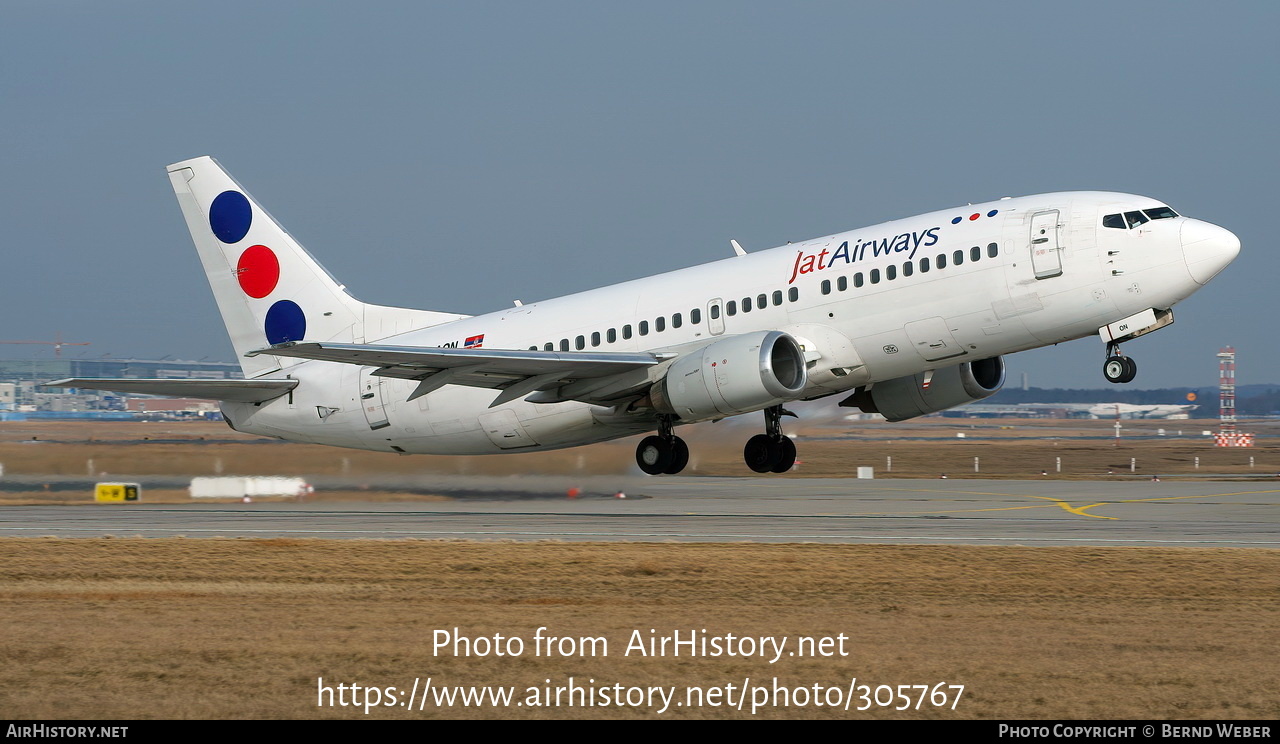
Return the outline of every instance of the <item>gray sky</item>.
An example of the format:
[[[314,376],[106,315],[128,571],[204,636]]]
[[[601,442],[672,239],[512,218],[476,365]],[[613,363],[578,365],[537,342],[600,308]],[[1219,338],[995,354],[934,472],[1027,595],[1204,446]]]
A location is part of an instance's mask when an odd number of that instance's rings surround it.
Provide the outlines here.
[[[1202,292],[1177,307],[1177,324],[1125,347],[1141,365],[1136,387],[1216,384],[1216,349],[1228,342],[1238,347],[1241,383],[1280,381],[1272,311],[1280,259],[1265,225],[1276,213],[1280,6],[1273,2],[1141,3],[322,2],[0,2],[0,216],[6,268],[0,300],[0,338],[91,341],[63,354],[233,359],[226,337],[163,170],[166,163],[212,154],[361,300],[474,314],[725,257],[731,236],[750,250],[1003,195],[1091,188],[1141,193],[1234,231],[1244,242],[1241,257]],[[1089,339],[1009,357],[1012,383],[1025,370],[1036,387],[1103,387],[1101,342]],[[4,357],[51,356],[45,347],[0,346]]]

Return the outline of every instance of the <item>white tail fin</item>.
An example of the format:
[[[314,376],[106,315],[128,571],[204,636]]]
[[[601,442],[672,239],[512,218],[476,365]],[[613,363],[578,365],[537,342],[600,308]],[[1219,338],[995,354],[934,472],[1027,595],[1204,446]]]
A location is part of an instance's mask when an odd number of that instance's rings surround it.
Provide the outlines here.
[[[246,358],[244,353],[287,341],[318,341],[364,343],[466,317],[462,315],[370,305],[356,300],[236,182],[212,157],[200,157],[168,166],[168,174],[246,378],[264,375],[299,360],[264,355]]]

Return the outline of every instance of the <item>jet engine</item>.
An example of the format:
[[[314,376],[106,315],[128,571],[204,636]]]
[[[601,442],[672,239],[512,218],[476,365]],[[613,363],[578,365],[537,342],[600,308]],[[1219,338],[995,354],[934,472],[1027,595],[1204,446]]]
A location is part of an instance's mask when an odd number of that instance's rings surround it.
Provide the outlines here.
[[[680,357],[672,363],[664,377],[653,386],[650,397],[658,412],[677,415],[685,423],[759,410],[799,398],[807,385],[806,362],[800,344],[789,334],[779,331],[759,331],[721,339]]]
[[[988,397],[1001,389],[1005,380],[1005,366],[1000,356],[936,370],[926,387],[924,373],[901,377],[859,388],[839,406],[856,407],[865,412],[882,414],[892,423],[940,411]]]

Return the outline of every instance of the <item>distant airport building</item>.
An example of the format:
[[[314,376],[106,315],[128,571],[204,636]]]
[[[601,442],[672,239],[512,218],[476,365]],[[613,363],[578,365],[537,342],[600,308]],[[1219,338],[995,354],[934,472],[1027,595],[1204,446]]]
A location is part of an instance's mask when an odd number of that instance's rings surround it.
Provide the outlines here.
[[[1196,405],[1144,405],[1120,403],[1040,403],[994,404],[971,403],[942,413],[947,417],[988,417],[993,418],[1006,417],[1029,418],[1081,418],[1088,419],[1111,418],[1136,419],[1140,418],[1157,419],[1187,419]]]
[[[149,396],[126,396],[109,392],[90,391],[74,392],[65,389],[44,387],[42,383],[58,379],[81,377],[193,379],[234,379],[242,377],[240,366],[234,363],[173,360],[55,358],[51,359],[0,360],[0,420],[14,420],[20,416],[38,414],[44,417],[75,414],[86,415],[126,412],[131,416],[182,415],[216,416],[217,405],[208,401],[183,401],[181,408]]]
[[[193,361],[121,359],[108,358],[90,359],[57,358],[53,359],[0,360],[0,382],[43,382],[71,377],[102,377],[223,379],[241,377],[240,365],[234,363]]]

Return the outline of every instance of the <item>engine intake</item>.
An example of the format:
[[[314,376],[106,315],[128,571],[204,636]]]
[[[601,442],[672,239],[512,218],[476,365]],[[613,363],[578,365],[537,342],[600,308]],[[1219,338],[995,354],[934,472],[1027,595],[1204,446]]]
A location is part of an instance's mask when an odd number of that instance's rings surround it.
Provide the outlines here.
[[[991,396],[1003,386],[1005,379],[1005,366],[1001,356],[936,370],[928,387],[924,388],[924,373],[910,375],[874,384],[869,388],[859,388],[848,398],[840,402],[840,406],[858,408],[865,412],[883,414],[888,421],[896,422],[944,410]]]
[[[803,352],[798,342],[789,334],[779,331],[760,331],[730,337],[716,341],[677,359],[671,365],[663,379],[653,386],[651,395],[654,406],[659,412],[677,415],[682,421],[696,421],[759,410],[801,397],[807,383],[807,370]]]

